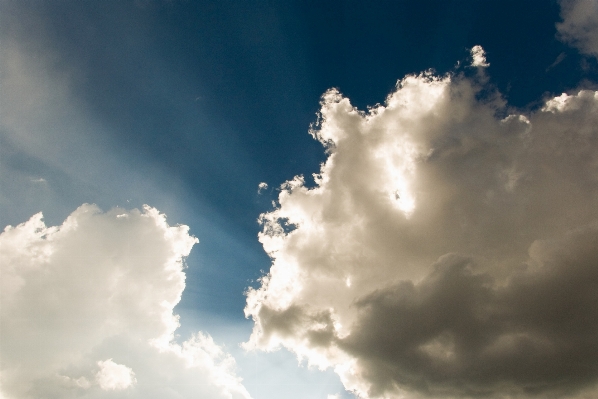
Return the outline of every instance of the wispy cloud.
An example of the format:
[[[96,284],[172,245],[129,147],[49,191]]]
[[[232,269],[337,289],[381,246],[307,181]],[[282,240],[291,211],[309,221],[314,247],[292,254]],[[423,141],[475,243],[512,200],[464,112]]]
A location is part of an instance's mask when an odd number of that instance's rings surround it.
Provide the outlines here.
[[[591,0],[560,0],[562,10],[561,12],[562,22],[557,24],[558,33],[562,40],[577,48],[583,53],[598,57],[598,2]]]

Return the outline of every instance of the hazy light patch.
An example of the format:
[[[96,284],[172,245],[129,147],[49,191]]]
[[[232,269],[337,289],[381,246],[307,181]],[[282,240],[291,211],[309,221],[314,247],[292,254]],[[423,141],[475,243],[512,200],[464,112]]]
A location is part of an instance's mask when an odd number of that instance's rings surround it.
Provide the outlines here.
[[[180,198],[168,191],[172,176],[167,176],[157,165],[134,156],[120,159],[106,138],[111,136],[110,126],[106,126],[71,92],[79,76],[74,71],[62,68],[57,70],[54,63],[56,55],[50,47],[31,49],[23,38],[4,35],[0,41],[0,67],[3,72],[0,76],[2,91],[0,98],[0,124],[3,136],[0,179],[2,206],[0,217],[6,224],[15,224],[41,209],[52,223],[59,223],[76,207],[85,202],[93,202],[108,206],[118,205],[140,206],[147,201],[158,204],[172,213],[180,208]],[[16,5],[6,3],[7,8]]]
[[[375,152],[375,157],[379,159],[381,163],[385,163],[386,175],[384,179],[387,182],[384,188],[392,202],[407,216],[411,214],[415,208],[416,202],[414,197],[411,192],[410,182],[415,172],[415,164],[414,159],[417,154],[417,150],[406,142],[402,142],[401,145],[391,149],[386,148]]]

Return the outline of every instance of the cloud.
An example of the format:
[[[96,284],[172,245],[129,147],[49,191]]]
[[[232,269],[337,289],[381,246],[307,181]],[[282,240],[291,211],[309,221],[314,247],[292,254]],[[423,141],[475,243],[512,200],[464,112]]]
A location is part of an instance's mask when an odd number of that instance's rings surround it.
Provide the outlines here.
[[[183,398],[200,396],[214,398],[250,398],[234,371],[235,360],[212,341],[212,337],[199,333],[180,345],[174,341],[174,334],[179,324],[173,308],[180,300],[185,285],[184,260],[197,240],[189,235],[187,226],[168,226],[164,215],[147,206],[142,211],[115,209],[103,214],[95,205],[83,205],[70,215],[60,227],[45,227],[41,213],[16,227],[8,226],[0,236],[1,280],[1,391],[4,398],[72,397]]]
[[[136,383],[136,380],[134,376],[134,372],[129,368],[123,365],[117,364],[112,361],[112,358],[105,361],[97,361],[100,370],[96,375],[96,380],[102,390],[122,390],[127,388]]]
[[[561,0],[561,16],[564,20],[556,25],[561,40],[577,48],[583,53],[598,57],[598,3],[593,0]]]
[[[268,184],[264,182],[260,182],[258,185],[258,194],[261,194],[263,191],[268,189]]]
[[[472,59],[472,63],[471,65],[475,67],[487,67],[491,64],[487,63],[484,49],[479,45],[477,45],[472,47],[471,52]]]
[[[566,58],[566,54],[563,52],[559,54],[553,63],[546,68],[546,70],[547,72],[552,69],[558,65]]]
[[[402,79],[383,105],[361,112],[336,90],[329,90],[322,98],[320,117],[311,134],[324,145],[329,156],[315,177],[316,187],[307,189],[300,175],[282,185],[277,207],[259,218],[264,227],[258,238],[272,259],[271,271],[261,279],[261,288],[248,290],[246,312],[256,323],[246,347],[272,350],[283,345],[319,368],[333,367],[347,388],[363,398],[430,397],[569,397],[593,388],[597,381],[598,279],[598,93],[584,90],[547,100],[544,107],[527,115],[510,112],[498,93],[488,95],[488,87],[457,74],[438,76],[427,73]]]

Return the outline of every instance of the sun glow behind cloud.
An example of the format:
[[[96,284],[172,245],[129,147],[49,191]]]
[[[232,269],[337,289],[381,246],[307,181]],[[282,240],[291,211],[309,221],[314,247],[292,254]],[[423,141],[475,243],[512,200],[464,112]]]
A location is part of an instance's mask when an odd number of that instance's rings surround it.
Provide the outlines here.
[[[255,320],[255,329],[246,347],[271,350],[282,345],[319,368],[333,367],[347,388],[363,398],[389,398],[429,396],[526,396],[535,392],[564,396],[595,384],[598,374],[592,359],[598,348],[590,337],[596,330],[595,294],[598,289],[596,183],[598,94],[585,90],[547,100],[543,108],[527,115],[514,113],[502,119],[496,116],[508,110],[497,92],[479,99],[479,92],[488,89],[483,70],[472,79],[458,72],[440,77],[428,72],[402,79],[383,105],[359,112],[335,89],[323,95],[319,120],[310,133],[326,147],[329,155],[312,189],[305,186],[300,176],[282,185],[277,208],[259,217],[265,227],[259,238],[274,262],[260,289],[248,291],[246,314]],[[487,66],[482,47],[472,50],[475,66]],[[571,311],[561,314],[561,306]]]

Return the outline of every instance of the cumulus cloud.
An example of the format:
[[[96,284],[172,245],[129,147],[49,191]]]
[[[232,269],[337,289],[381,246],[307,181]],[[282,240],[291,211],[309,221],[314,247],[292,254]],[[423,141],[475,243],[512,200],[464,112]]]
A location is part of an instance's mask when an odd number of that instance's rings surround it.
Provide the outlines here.
[[[180,300],[185,285],[184,260],[197,240],[188,234],[188,226],[168,226],[164,215],[153,208],[145,207],[143,211],[115,209],[103,214],[95,205],[83,205],[70,215],[61,226],[46,227],[40,213],[16,227],[8,226],[0,236],[1,284],[1,396],[8,399],[51,397],[69,398],[74,397],[88,398],[115,397],[140,398],[187,398],[200,396],[214,398],[250,398],[234,371],[234,359],[213,342],[212,337],[199,333],[182,344],[174,342],[174,333],[179,324],[173,308]]]
[[[322,97],[320,118],[310,133],[326,147],[328,158],[315,178],[316,186],[308,189],[300,175],[282,185],[277,207],[259,218],[264,227],[258,238],[272,259],[271,271],[261,279],[261,288],[249,290],[245,314],[256,322],[246,347],[272,350],[283,345],[319,368],[333,367],[347,388],[362,398],[434,397],[569,397],[591,389],[598,380],[598,308],[598,93],[584,90],[547,100],[543,108],[526,115],[509,112],[499,94],[478,99],[483,84],[456,74],[441,76],[427,73],[402,79],[383,104],[362,113],[334,89]]]
[[[577,48],[583,53],[598,57],[598,3],[594,0],[561,0],[561,16],[564,20],[556,25],[561,40]]]

